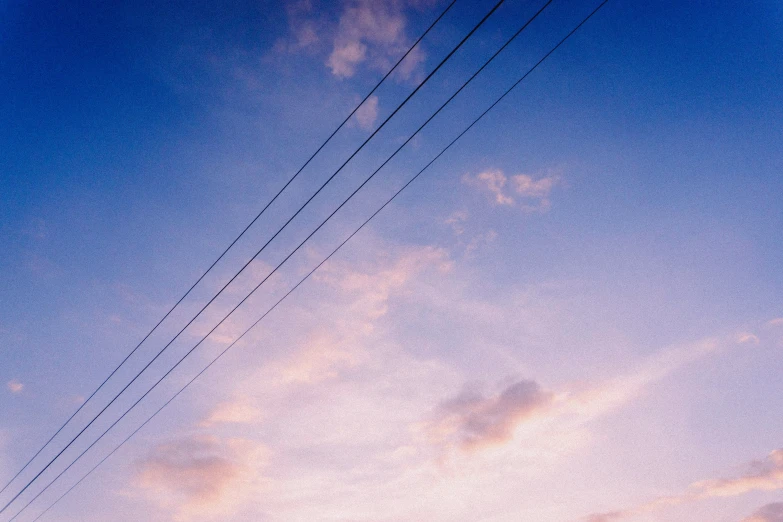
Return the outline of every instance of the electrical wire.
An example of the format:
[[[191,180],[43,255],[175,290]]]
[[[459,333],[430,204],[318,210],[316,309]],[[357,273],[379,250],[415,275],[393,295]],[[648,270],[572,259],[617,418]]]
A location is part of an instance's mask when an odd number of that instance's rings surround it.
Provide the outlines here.
[[[291,222],[362,149],[421,88],[462,46],[506,0],[499,0],[481,20],[447,55],[428,75],[358,148],[318,189],[283,225],[243,266],[201,309],[122,389],[98,414],[94,416],[84,428],[63,448],[12,498],[0,510],[0,515],[22,494],[92,425],[138,378],[201,314],[244,270]],[[224,322],[224,318],[215,328]],[[249,296],[241,301],[240,306]]]
[[[32,521],[36,522],[41,518],[107,460],[184,391],[236,344],[240,341],[268,315],[331,258],[362,229],[394,200],[423,173],[481,120],[566,41],[609,1],[603,0],[600,4],[526,72],[498,98],[417,173],[399,189],[325,258],[306,275],[236,339],[208,363],[204,368],[182,387],[118,445]],[[38,496],[36,496],[25,508],[31,504]]]
[[[178,300],[143,338],[125,357],[118,365],[48,440],[0,490],[1,495],[13,482],[54,439],[103,387],[141,346],[157,329],[228,252],[264,213],[320,152],[347,123],[364,103],[369,99],[382,84],[454,5],[457,0],[452,0],[451,2],[417,39],[394,65],[371,90],[354,108],[350,113],[273,197],[207,269]]]

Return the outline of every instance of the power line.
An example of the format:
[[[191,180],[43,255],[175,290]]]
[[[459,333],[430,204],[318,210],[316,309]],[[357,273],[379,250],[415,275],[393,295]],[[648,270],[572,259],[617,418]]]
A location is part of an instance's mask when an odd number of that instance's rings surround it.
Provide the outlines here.
[[[54,439],[119,370],[147,339],[169,316],[239,240],[310,163],[355,114],[358,110],[375,92],[380,86],[405,59],[430,31],[445,15],[458,0],[452,0],[451,2],[417,39],[394,65],[328,137],[262,209],[206,270],[165,314],[158,322],[128,354],[120,363],[47,441],[3,487],[0,491],[1,495],[13,482]]]
[[[418,91],[484,23],[506,0],[499,0],[493,7],[448,54],[381,124],[309,198],[278,230],[242,267],[200,310],[112,399],[98,414],[94,416],[80,432],[63,448],[12,498],[0,510],[0,515],[42,474],[95,422],[133,383],[201,314],[244,270],[296,217],[337,175]],[[248,295],[240,304],[247,300]]]
[[[609,0],[603,0],[599,5],[535,64],[485,110],[417,173],[399,189],[325,258],[306,275],[236,339],[215,357],[198,373],[119,444],[32,521],[35,522],[41,518],[107,460],[194,382],[236,344],[240,341],[268,315],[342,248],[347,243],[398,196],[472,128],[553,53],[584,24],[606,4]],[[43,490],[29,502],[23,510],[43,493]],[[55,480],[68,470],[66,468]],[[11,519],[15,519],[21,511]]]
[[[191,353],[205,340],[235,311],[256,291],[289,259],[343,207],[362,188],[394,157],[438,114],[506,47],[553,1],[550,0],[532,17],[488,60],[445,102],[389,157],[358,187],[326,218],[291,252],[248,294],[218,323],[171,368],[143,395],[110,426],[109,430],[126,415],[142,400]],[[502,2],[501,0],[484,18],[463,40],[460,45],[466,41],[471,35],[492,13]],[[129,384],[114,398],[116,399],[130,384]],[[105,431],[90,447],[103,437]],[[141,374],[152,362],[152,360],[137,376]],[[458,45],[449,55],[453,54],[459,47]],[[448,57],[448,55],[441,64],[442,65]],[[81,433],[74,438],[78,438]],[[82,454],[86,453],[86,449]]]

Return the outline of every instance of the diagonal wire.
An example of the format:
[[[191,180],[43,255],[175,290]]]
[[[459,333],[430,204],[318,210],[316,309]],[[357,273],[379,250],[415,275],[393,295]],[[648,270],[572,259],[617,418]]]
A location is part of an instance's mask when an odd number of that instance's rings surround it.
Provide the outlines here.
[[[206,334],[187,352],[149,389],[129,408],[100,436],[89,446],[90,448],[99,440],[140,402],[164,379],[196,349],[242,305],[248,299],[289,259],[339,211],[346,204],[389,162],[475,78],[543,11],[553,0],[549,0],[510,38],[453,94],[403,143],[369,176],[291,252],[261,281],[236,305]],[[89,450],[89,447],[79,455],[76,460]],[[73,465],[75,460],[69,466]]]
[[[293,220],[326,186],[391,119],[418,91],[457,51],[501,5],[506,0],[499,0],[493,7],[481,20],[448,54],[384,121],[315,192],[243,266],[201,309],[134,377],[111,400],[98,414],[94,416],[80,432],[64,447],[12,498],[0,510],[0,515],[49,468],[136,380],[201,314],[244,270]],[[241,304],[250,296],[248,295],[240,304]]]
[[[107,460],[184,391],[236,344],[240,341],[268,315],[342,248],[347,243],[398,196],[472,128],[553,53],[600,9],[609,1],[604,0],[599,5],[509,88],[416,174],[399,189],[325,258],[306,275],[236,339],[213,359],[206,366],[160,407],[118,445],[33,520],[35,522],[41,518]]]
[[[158,328],[226,254],[265,212],[283,192],[287,188],[355,114],[358,110],[375,92],[382,84],[452,7],[458,0],[453,0],[410,47],[405,53],[328,137],[251,221],[185,293],[168,311],[118,365],[48,440],[0,490],[1,495],[11,484],[54,439],[119,370],[147,339]]]

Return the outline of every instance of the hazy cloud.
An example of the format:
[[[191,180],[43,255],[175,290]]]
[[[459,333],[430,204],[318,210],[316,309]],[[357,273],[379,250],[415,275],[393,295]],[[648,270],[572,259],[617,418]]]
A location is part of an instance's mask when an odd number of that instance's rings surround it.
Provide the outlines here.
[[[682,494],[659,497],[649,502],[633,508],[609,513],[592,514],[584,519],[590,522],[598,522],[619,520],[637,515],[655,512],[666,507],[684,504],[714,497],[728,497],[741,495],[753,491],[770,491],[783,489],[783,449],[778,449],[771,452],[765,460],[753,462],[749,465],[746,473],[738,477],[730,479],[711,479],[693,483]],[[768,519],[755,519],[751,517],[749,521],[762,522]]]
[[[378,116],[378,96],[373,95],[364,102],[355,113],[355,119],[359,127],[365,130],[370,130],[373,126]]]
[[[450,226],[455,235],[462,235],[465,231],[465,224],[468,218],[468,212],[463,210],[453,212],[450,216],[443,221],[443,223]]]
[[[441,248],[427,246],[409,249],[399,254],[392,260],[380,260],[375,266],[362,268],[341,263],[335,263],[325,266],[316,276],[319,281],[326,282],[338,288],[350,302],[348,309],[352,317],[365,317],[368,322],[387,314],[389,296],[393,291],[402,287],[415,276],[428,268],[434,267],[441,271],[448,271],[453,266],[447,251]]]
[[[246,398],[241,398],[233,401],[221,402],[214,408],[202,423],[202,426],[210,426],[220,424],[249,424],[261,419],[261,411]]]
[[[19,381],[15,379],[13,379],[7,383],[7,387],[10,392],[14,394],[18,394],[22,392],[24,388],[24,385]]]
[[[620,520],[625,516],[622,512],[609,512],[611,513],[596,514],[588,516],[585,520],[585,522],[612,522]]]
[[[761,507],[754,514],[749,517],[744,518],[741,522],[783,522],[783,502],[778,502],[776,503],[771,503]]]
[[[266,450],[259,444],[242,439],[221,439],[210,436],[191,436],[156,446],[147,458],[138,463],[136,483],[162,507],[173,510],[177,520],[189,520],[212,514],[216,511],[222,514],[230,513],[232,506],[239,497],[246,493],[266,456]]]
[[[467,391],[442,403],[435,413],[435,418],[427,429],[438,439],[441,439],[448,444],[456,445],[465,449],[473,449],[483,446],[503,443],[512,437],[514,428],[525,419],[552,403],[553,394],[542,390],[536,382],[523,380],[509,386],[496,395],[488,397],[474,391]]]
[[[289,33],[286,37],[278,39],[275,43],[274,50],[279,53],[292,53],[316,49],[322,40],[322,35],[326,29],[326,23],[321,17],[315,16],[312,0],[288,0],[285,5],[289,29]]]
[[[737,344],[760,344],[760,338],[753,333],[743,332],[737,335]]]

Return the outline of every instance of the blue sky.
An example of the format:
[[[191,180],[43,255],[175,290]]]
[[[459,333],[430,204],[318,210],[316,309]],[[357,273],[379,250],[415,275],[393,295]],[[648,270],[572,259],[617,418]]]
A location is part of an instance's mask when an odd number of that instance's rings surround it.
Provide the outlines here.
[[[783,481],[781,402],[783,191],[783,7],[776,3],[612,1],[226,357],[48,515],[59,520],[258,520],[636,520],[758,522],[780,521]],[[137,4],[6,2],[0,4],[0,407],[0,483],[5,484],[187,289],[447,5],[433,0]],[[592,9],[593,3],[555,1],[517,40],[252,299],[132,415],[22,516],[30,520],[129,433],[320,260]],[[404,98],[494,3],[458,1],[407,62],[336,137],[96,399],[75,421],[86,422],[230,277]],[[131,390],[136,396],[207,331],[516,30],[540,4],[508,0],[276,241]],[[102,432],[132,399],[124,396],[95,426]]]

